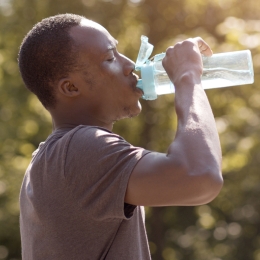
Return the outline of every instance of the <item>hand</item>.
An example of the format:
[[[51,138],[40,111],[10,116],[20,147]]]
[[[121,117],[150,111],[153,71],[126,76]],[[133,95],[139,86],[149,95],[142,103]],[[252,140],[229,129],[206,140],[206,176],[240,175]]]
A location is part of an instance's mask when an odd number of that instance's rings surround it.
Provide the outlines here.
[[[191,38],[184,41],[180,42],[173,46],[169,47],[166,51],[166,55],[162,62],[163,66],[174,85],[178,88],[179,84],[183,78],[183,77],[188,76],[190,80],[194,80],[198,83],[200,83],[200,79],[202,74],[203,68],[201,54],[208,56],[212,56],[212,51],[208,44],[200,37]]]

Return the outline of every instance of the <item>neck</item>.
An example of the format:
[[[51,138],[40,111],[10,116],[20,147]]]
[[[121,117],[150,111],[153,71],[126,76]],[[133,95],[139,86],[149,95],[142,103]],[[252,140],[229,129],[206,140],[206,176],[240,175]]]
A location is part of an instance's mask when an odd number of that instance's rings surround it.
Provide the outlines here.
[[[105,124],[101,122],[95,122],[86,120],[81,122],[76,122],[62,121],[58,121],[53,118],[53,131],[58,130],[56,129],[69,128],[73,128],[79,125],[97,126],[100,127],[104,128],[110,131],[112,131],[113,128],[113,124]]]
[[[113,122],[89,115],[77,113],[73,112],[64,114],[65,113],[58,113],[55,111],[50,111],[52,117],[53,127],[53,131],[58,129],[65,128],[71,128],[75,127],[79,125],[83,125],[96,126],[102,127],[110,131],[112,131],[113,126],[114,122]]]

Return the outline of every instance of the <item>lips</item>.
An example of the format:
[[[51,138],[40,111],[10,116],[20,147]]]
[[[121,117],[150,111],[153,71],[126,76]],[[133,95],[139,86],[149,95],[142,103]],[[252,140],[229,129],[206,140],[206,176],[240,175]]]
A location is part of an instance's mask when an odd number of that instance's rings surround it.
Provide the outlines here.
[[[136,87],[135,91],[139,93],[140,95],[140,97],[144,95],[142,94],[144,94],[142,90]]]
[[[140,94],[140,97],[144,95],[142,94],[144,94],[142,90],[136,87],[137,85],[138,79],[139,79],[138,75],[137,75],[133,73],[134,78],[133,89],[134,91]]]
[[[136,79],[137,81],[139,78],[139,76],[137,74],[133,73],[132,72],[133,75]]]

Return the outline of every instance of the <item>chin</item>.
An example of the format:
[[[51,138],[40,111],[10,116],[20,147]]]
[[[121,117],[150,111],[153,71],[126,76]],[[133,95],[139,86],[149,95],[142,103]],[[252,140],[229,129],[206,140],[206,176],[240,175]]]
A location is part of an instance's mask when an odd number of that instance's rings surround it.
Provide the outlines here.
[[[142,109],[142,107],[139,101],[138,102],[135,106],[129,107],[124,107],[125,114],[124,118],[132,118],[139,115]]]
[[[142,107],[139,101],[138,100],[138,104],[135,110],[133,112],[132,110],[129,117],[131,118],[137,116],[141,113],[142,109]]]

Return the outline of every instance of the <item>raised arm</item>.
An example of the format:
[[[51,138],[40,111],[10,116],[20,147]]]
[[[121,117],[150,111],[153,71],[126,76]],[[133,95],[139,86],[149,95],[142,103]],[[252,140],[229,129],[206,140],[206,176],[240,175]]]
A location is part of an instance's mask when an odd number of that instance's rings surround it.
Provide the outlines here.
[[[163,65],[175,87],[175,105],[178,121],[178,125],[176,135],[174,140],[170,145],[167,154],[158,153],[152,152],[143,157],[137,164],[130,177],[125,198],[125,202],[135,205],[156,206],[179,205],[198,205],[207,203],[214,199],[218,194],[222,186],[223,182],[221,174],[221,151],[219,139],[215,124],[214,117],[206,95],[201,85],[202,63],[201,54],[208,55],[212,54],[210,47],[200,38],[189,39],[167,49],[166,56],[163,61]]]

